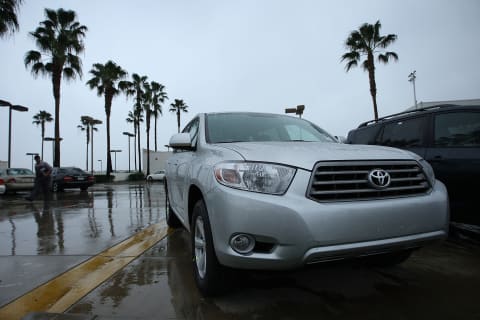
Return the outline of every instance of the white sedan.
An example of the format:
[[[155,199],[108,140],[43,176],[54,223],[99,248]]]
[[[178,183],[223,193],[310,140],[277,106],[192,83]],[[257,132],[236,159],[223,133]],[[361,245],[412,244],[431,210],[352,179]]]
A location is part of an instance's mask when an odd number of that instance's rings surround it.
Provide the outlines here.
[[[165,172],[164,170],[160,170],[155,172],[151,174],[150,174],[146,177],[147,181],[151,182],[152,181],[156,180],[161,181],[163,181],[165,176]]]

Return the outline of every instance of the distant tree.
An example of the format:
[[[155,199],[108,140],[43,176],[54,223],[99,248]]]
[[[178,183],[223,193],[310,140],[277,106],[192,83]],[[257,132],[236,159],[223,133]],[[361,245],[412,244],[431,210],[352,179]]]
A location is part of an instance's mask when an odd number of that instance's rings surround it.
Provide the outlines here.
[[[177,116],[177,120],[178,132],[180,132],[180,113],[181,111],[186,113],[189,106],[185,104],[183,100],[179,99],[176,99],[175,98],[174,103],[170,104],[170,108],[169,111],[171,112],[175,112]]]
[[[95,63],[89,73],[93,76],[87,83],[90,89],[96,89],[98,96],[104,96],[105,103],[104,105],[106,117],[107,141],[107,169],[106,174],[109,178],[112,171],[110,137],[110,120],[112,101],[114,97],[127,90],[128,85],[126,81],[122,81],[127,75],[126,71],[112,61],[109,61],[105,64]]]
[[[143,101],[146,90],[147,76],[139,76],[138,74],[134,73],[131,81],[127,82],[127,96],[134,96],[134,107],[133,112],[139,117],[143,111]],[[138,158],[138,171],[140,172],[142,171],[141,160],[141,155],[140,132],[140,121],[137,124],[137,134]]]
[[[56,168],[60,166],[60,91],[62,77],[68,80],[73,80],[77,76],[82,77],[81,60],[78,55],[84,51],[84,46],[83,39],[87,30],[86,26],[80,24],[76,19],[77,17],[74,11],[59,9],[56,11],[49,9],[45,9],[45,13],[47,20],[40,22],[40,26],[36,30],[30,34],[34,39],[40,51],[36,51],[32,50],[26,53],[24,61],[26,67],[31,66],[31,71],[34,76],[42,75],[50,77],[52,81],[55,104],[55,151],[53,164]],[[45,63],[43,59],[47,60]]]
[[[141,109],[137,109],[139,110],[129,111],[128,116],[125,120],[129,123],[133,123],[134,127],[134,158],[135,170],[137,170],[137,165],[136,150],[135,145],[137,137],[137,133],[139,126],[140,123],[144,121]]]
[[[373,25],[366,23],[360,26],[359,30],[352,31],[345,43],[346,48],[350,51],[342,55],[342,61],[347,61],[346,68],[347,73],[352,67],[357,66],[362,56],[366,56],[366,60],[362,62],[363,69],[368,72],[369,76],[370,90],[373,102],[374,114],[375,120],[378,120],[378,113],[376,97],[377,89],[376,90],[375,71],[375,54],[378,53],[378,61],[386,64],[391,59],[398,60],[398,55],[394,52],[385,51],[384,49],[394,42],[397,38],[397,35],[393,34],[389,34],[385,36],[381,36],[380,33],[381,23],[378,21]]]
[[[54,121],[53,120],[52,116],[49,112],[42,110],[33,116],[34,121],[32,123],[38,126],[40,125],[41,127],[41,136],[42,140],[41,147],[41,158],[43,159],[44,152],[44,148],[45,128],[45,123]]]
[[[167,93],[163,90],[165,90],[165,86],[161,85],[162,84],[155,83],[155,86],[152,82],[153,97],[152,106],[153,107],[152,111],[152,115],[154,118],[154,130],[155,136],[154,134],[155,144],[155,152],[157,152],[157,121],[158,117],[162,115],[162,105],[168,98]]]
[[[147,168],[146,175],[150,174],[150,139],[151,117],[155,117],[155,144],[156,142],[156,121],[158,114],[162,114],[161,103],[166,99],[166,93],[163,91],[165,87],[159,83],[154,81],[145,84],[145,92],[143,96],[143,110],[145,114],[146,123],[147,145]]]
[[[86,133],[86,171],[89,171],[88,166],[88,149],[90,141],[90,128],[94,130],[94,131],[98,131],[98,128],[94,127],[94,124],[91,124],[89,120],[84,118],[81,118],[81,125],[78,125],[77,128],[78,128],[82,131],[85,131]],[[93,169],[93,162],[91,165]]]
[[[0,37],[3,38],[10,34],[13,34],[14,32],[19,30],[18,18],[17,17],[19,8],[23,0],[0,0]]]

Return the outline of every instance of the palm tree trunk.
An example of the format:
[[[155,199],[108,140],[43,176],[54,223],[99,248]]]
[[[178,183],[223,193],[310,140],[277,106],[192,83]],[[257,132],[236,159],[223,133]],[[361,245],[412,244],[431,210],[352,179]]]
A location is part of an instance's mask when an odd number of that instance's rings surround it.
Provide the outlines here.
[[[88,155],[89,139],[89,133],[90,127],[88,124],[86,127],[86,170],[88,173]]]
[[[107,137],[107,171],[106,173],[107,179],[108,182],[112,171],[111,155],[110,136],[110,121],[111,105],[113,97],[106,93],[105,96],[105,107],[106,117]]]
[[[134,143],[133,147],[134,153],[134,160],[135,172],[137,172],[137,150],[136,146],[137,136],[137,126],[134,118]]]
[[[177,112],[177,119],[178,133],[180,133],[180,110],[178,107]]]
[[[374,115],[375,121],[378,121],[378,111],[376,98],[377,88],[376,90],[375,71],[374,60],[373,53],[369,52],[368,55],[368,70],[370,87],[370,91],[372,98],[374,110]]]
[[[146,123],[147,141],[147,168],[146,175],[149,175],[150,173],[150,150],[149,146],[150,140],[149,136],[150,126],[150,112],[147,111],[146,114]]]
[[[43,122],[42,121],[41,126],[42,133],[41,136],[42,140],[41,145],[41,159],[44,160],[43,156],[44,152],[44,143],[45,127],[45,123]]]
[[[155,152],[157,152],[157,118],[155,115],[154,126],[154,133],[155,135],[154,134],[155,146]]]
[[[140,123],[138,123],[137,128],[137,134],[138,152],[138,171],[140,172],[142,171],[141,160],[141,155],[140,138]]]
[[[55,129],[54,136],[55,140],[54,147],[55,148],[54,152],[53,167],[60,167],[60,120],[59,122],[60,117],[59,112],[60,114],[60,95],[61,75],[61,71],[64,66],[60,66],[59,70],[54,71],[52,76],[53,88],[53,92],[55,103]]]

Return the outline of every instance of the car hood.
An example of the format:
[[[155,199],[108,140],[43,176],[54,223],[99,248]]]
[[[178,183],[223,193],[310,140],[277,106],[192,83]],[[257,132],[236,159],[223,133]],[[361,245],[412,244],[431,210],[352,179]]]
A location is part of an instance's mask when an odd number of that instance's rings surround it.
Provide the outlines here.
[[[283,164],[301,168],[308,170],[312,170],[316,162],[321,161],[362,160],[396,160],[417,159],[411,152],[398,149],[386,147],[367,145],[355,145],[335,143],[309,142],[242,142],[240,143],[231,143],[217,144],[221,147],[232,150],[238,153],[247,161],[260,161]]]

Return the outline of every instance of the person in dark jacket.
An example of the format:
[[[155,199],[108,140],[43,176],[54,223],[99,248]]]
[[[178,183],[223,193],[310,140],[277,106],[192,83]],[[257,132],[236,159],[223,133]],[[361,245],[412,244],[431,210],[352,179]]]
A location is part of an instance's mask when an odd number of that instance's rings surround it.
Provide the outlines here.
[[[41,160],[40,156],[36,155],[34,158],[36,163],[35,166],[35,170],[36,176],[35,180],[34,187],[31,193],[25,200],[33,201],[42,190],[44,197],[44,201],[48,201],[50,196],[50,191],[51,177],[52,167],[46,162]]]

